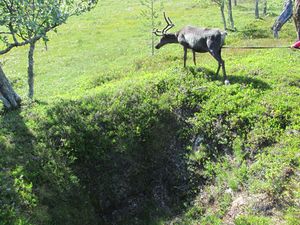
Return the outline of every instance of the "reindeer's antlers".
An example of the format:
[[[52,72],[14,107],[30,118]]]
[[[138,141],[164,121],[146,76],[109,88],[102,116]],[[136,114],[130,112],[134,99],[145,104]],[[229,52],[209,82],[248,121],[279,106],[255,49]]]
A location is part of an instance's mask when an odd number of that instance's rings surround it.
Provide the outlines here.
[[[162,31],[161,31],[157,29],[156,29],[152,32],[157,36],[161,36],[165,35],[167,31],[171,29],[171,28],[175,26],[169,17],[166,16],[165,12],[162,14],[164,14],[164,18],[167,24],[165,28],[164,27]]]
[[[163,36],[162,31],[157,30],[159,29],[154,29],[152,33],[156,35],[157,36]]]
[[[175,26],[169,17],[166,17],[165,11],[164,13],[164,18],[167,24],[167,25],[162,31],[163,35],[164,34],[170,29]]]

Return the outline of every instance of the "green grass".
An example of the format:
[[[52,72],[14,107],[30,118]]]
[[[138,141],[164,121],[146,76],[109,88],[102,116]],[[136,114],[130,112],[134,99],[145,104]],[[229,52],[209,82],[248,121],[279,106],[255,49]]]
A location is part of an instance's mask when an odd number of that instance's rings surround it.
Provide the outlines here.
[[[139,62],[152,61],[151,69],[162,69],[174,65],[181,65],[182,49],[178,46],[169,46],[159,51],[154,59],[148,58],[150,52],[147,37],[149,37],[149,28],[144,27],[140,13],[141,6],[138,1],[126,1],[121,4],[113,1],[105,1],[100,3],[96,9],[82,16],[72,18],[67,24],[60,27],[57,34],[52,32],[49,36],[48,50],[47,52],[41,42],[35,53],[36,65],[36,98],[45,101],[62,96],[80,96],[87,94],[86,83],[104,76],[114,80],[124,76],[140,67]],[[288,40],[274,40],[268,27],[272,24],[274,17],[266,17],[261,20],[256,21],[251,17],[252,11],[248,3],[243,7],[247,7],[248,11],[237,11],[235,16],[238,33],[230,33],[227,40],[227,44],[242,45],[266,45],[290,44],[295,38],[295,32],[288,36]],[[214,27],[222,27],[221,20],[217,6],[206,3],[204,9],[198,4],[181,1],[176,1],[171,4],[166,2],[165,7],[176,25],[175,30],[187,24]],[[3,57],[5,71],[10,78],[16,82],[17,89],[22,96],[26,95],[27,87],[26,72],[27,64],[26,59],[27,47],[13,51]],[[233,70],[235,74],[241,74],[240,65],[251,67],[254,59],[259,66],[261,62],[255,59],[261,56],[265,57],[266,52],[271,57],[278,54],[290,55],[290,50],[269,50],[253,51],[225,50],[223,53],[229,73]],[[243,30],[257,25],[269,39],[257,40],[248,39],[245,35]],[[208,54],[200,54],[198,58],[199,65],[210,68],[216,68],[216,62]],[[293,24],[288,24],[288,30],[293,30]],[[176,57],[175,62],[173,59],[165,60],[171,56]],[[149,70],[147,63],[142,70]],[[282,72],[277,69],[286,68],[281,66],[273,70]],[[285,26],[281,33],[286,36]],[[293,67],[289,69],[298,69],[295,62]],[[247,38],[241,40],[240,36]]]
[[[79,17],[74,17],[49,35],[48,52],[41,42],[37,47],[35,58],[35,101],[31,102],[26,98],[27,92],[27,47],[15,49],[1,58],[4,70],[18,92],[24,99],[21,110],[0,114],[0,225],[13,224],[166,224],[221,224],[229,221],[238,224],[271,224],[282,223],[293,224],[299,216],[299,169],[300,99],[299,95],[300,69],[299,51],[288,49],[245,50],[241,49],[224,49],[222,53],[231,85],[223,85],[222,78],[213,76],[218,64],[209,54],[197,54],[198,66],[193,66],[190,52],[187,69],[182,68],[183,49],[178,45],[165,46],[150,57],[150,29],[145,27],[140,14],[141,6],[139,1],[121,1],[104,0],[92,11]],[[283,4],[278,1],[269,1],[269,14],[255,21],[252,1],[243,0],[234,9],[236,32],[228,32],[226,43],[232,46],[290,46],[296,38],[293,24],[289,23],[282,28],[279,40],[274,40],[270,29]],[[219,9],[208,1],[182,1],[164,1],[164,7],[176,26],[174,31],[187,24],[212,27],[222,27]],[[244,195],[246,202],[233,218],[228,213],[234,211],[234,202]],[[257,196],[263,196],[261,203],[255,200]],[[198,137],[200,141],[196,147],[194,141]]]

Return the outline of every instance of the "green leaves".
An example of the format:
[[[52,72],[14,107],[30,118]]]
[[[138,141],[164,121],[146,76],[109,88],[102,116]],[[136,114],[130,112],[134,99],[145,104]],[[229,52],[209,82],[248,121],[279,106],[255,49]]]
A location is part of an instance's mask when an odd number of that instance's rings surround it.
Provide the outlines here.
[[[18,46],[27,44],[30,42],[35,42],[42,38],[47,42],[46,34],[50,31],[62,24],[66,22],[68,18],[74,15],[79,15],[93,8],[97,4],[97,0],[51,0],[47,1],[41,0],[4,0],[0,2],[0,40],[7,47],[11,45]],[[1,51],[0,54],[4,54],[8,51]]]

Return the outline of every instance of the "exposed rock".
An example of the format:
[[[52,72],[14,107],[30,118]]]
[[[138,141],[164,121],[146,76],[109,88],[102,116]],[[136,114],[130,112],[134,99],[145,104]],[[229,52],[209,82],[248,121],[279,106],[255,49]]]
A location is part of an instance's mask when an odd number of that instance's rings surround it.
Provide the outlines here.
[[[224,215],[223,221],[224,223],[229,225],[234,224],[234,221],[238,216],[243,215],[247,215],[247,209],[251,209],[252,212],[256,212],[260,214],[269,215],[273,215],[274,204],[273,203],[268,197],[266,194],[260,194],[250,195],[247,193],[239,193],[234,199],[229,210],[225,216]]]

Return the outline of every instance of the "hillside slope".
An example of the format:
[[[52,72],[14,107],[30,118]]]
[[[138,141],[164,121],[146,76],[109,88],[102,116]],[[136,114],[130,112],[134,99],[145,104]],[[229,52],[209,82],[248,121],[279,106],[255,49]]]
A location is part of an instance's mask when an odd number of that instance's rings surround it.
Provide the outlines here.
[[[25,98],[21,110],[12,112],[0,112],[0,225],[24,224],[174,224],[299,224],[300,218],[300,108],[300,84],[299,51],[288,49],[247,50],[235,49],[223,49],[230,86],[223,85],[222,78],[214,75],[217,64],[209,54],[201,54],[197,56],[198,65],[182,69],[182,50],[180,46],[168,45],[151,58],[149,44],[149,29],[144,26],[140,14],[141,6],[139,1],[117,1],[105,0],[91,13],[73,19],[50,36],[49,51],[40,44],[36,57],[36,101],[31,102]],[[251,1],[242,1],[234,9],[237,31],[228,33],[227,45],[243,46],[259,45],[278,46],[291,44],[296,37],[293,24],[289,24],[281,30],[281,39],[275,41],[268,29],[281,9],[281,4],[271,1],[269,15],[255,21]],[[177,1],[163,2],[177,29],[186,24],[215,27],[222,27],[218,6],[205,2]],[[20,94],[26,97],[26,48],[20,48],[2,58],[5,71]],[[187,65],[192,65],[191,56]]]

